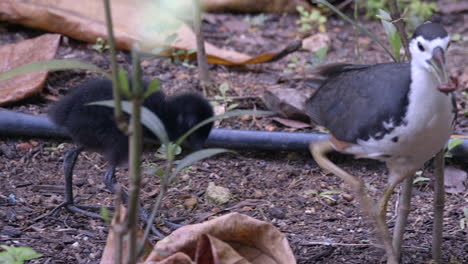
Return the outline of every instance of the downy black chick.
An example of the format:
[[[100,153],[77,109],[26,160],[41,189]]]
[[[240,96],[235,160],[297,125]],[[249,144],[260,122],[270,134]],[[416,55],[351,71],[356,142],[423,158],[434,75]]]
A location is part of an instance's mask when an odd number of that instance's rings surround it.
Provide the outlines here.
[[[128,137],[119,130],[115,122],[113,108],[96,105],[86,105],[92,102],[112,99],[112,81],[105,79],[86,82],[75,88],[55,104],[50,107],[48,113],[50,119],[58,125],[66,129],[74,142],[79,146],[67,152],[64,159],[65,189],[65,201],[61,206],[66,206],[69,210],[94,217],[100,217],[97,214],[83,210],[74,204],[72,188],[72,177],[74,164],[79,153],[84,149],[102,153],[108,162],[108,168],[105,174],[104,183],[109,191],[114,192],[115,179],[114,174],[116,166],[127,160],[128,154]],[[193,93],[184,94],[168,97],[161,91],[157,91],[146,98],[143,105],[158,116],[164,124],[170,140],[176,140],[195,125],[204,120],[213,116],[211,105],[201,96]],[[193,133],[185,140],[185,145],[193,149],[198,149],[202,147],[212,128],[212,122],[202,127]],[[143,136],[150,139],[158,139],[149,130],[143,127]],[[145,88],[148,83],[144,83]]]

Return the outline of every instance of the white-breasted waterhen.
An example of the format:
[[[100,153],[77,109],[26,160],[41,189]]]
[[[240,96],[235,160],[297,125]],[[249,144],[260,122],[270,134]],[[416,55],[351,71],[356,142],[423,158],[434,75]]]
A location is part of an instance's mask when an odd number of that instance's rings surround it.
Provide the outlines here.
[[[87,105],[93,102],[112,99],[112,81],[105,79],[88,81],[75,88],[55,104],[51,106],[48,112],[51,120],[59,126],[65,129],[72,138],[79,146],[67,152],[64,159],[65,195],[65,202],[60,205],[71,211],[84,214],[91,217],[100,217],[100,215],[81,209],[86,207],[74,204],[72,185],[73,168],[79,153],[85,149],[102,153],[108,163],[108,168],[104,176],[104,184],[109,191],[114,192],[115,177],[114,173],[117,166],[127,160],[129,149],[128,137],[117,127],[114,116],[113,109],[105,106],[93,105]],[[177,95],[169,97],[160,91],[152,94],[144,100],[143,105],[158,116],[164,125],[170,140],[176,140],[189,130],[200,122],[213,116],[212,108],[208,101],[199,95],[191,93]],[[186,139],[186,145],[192,149],[198,149],[202,147],[212,128],[212,122],[197,130]],[[143,136],[153,141],[157,140],[156,136],[144,127]],[[123,197],[124,203],[127,197],[124,192]],[[148,83],[144,83],[145,88]]]
[[[306,101],[306,111],[314,123],[326,127],[332,136],[328,140],[310,144],[310,150],[315,160],[322,167],[342,178],[355,192],[362,209],[374,223],[379,236],[386,251],[388,263],[398,263],[403,231],[395,235],[392,246],[392,237],[386,224],[387,203],[395,187],[404,179],[411,176],[438,152],[442,149],[451,135],[456,114],[455,98],[451,92],[456,88],[450,83],[445,66],[445,55],[450,39],[448,33],[440,24],[428,23],[417,27],[409,45],[412,58],[410,63],[388,63],[369,65],[337,64],[320,67],[317,72],[323,77],[319,89]],[[388,184],[377,204],[367,195],[363,181],[349,174],[330,161],[325,155],[331,151],[352,154],[359,158],[369,158],[384,161],[389,171]],[[406,215],[402,216],[406,225]]]

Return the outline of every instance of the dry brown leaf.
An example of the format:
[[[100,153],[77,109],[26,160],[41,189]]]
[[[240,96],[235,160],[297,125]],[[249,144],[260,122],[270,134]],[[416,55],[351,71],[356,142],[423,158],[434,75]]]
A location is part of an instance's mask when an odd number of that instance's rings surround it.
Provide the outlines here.
[[[311,126],[310,124],[295,120],[288,119],[277,117],[272,118],[272,120],[289,127],[299,129],[312,127]]]
[[[160,261],[177,252],[182,252],[194,259],[196,255],[198,240],[204,235],[209,235],[217,239],[210,239],[211,246],[216,248],[215,253],[221,258],[221,250],[227,250],[226,244],[233,248],[237,253],[248,261],[253,264],[268,264],[283,263],[294,264],[296,262],[291,249],[284,234],[280,232],[271,224],[237,213],[231,213],[203,223],[185,226],[175,231],[170,235],[157,243],[147,261]],[[221,259],[219,263],[226,264],[235,263],[233,262],[225,262]],[[223,241],[220,244],[218,240]]]
[[[146,0],[140,0],[137,5],[134,1],[120,0],[112,0],[112,15],[117,48],[129,50],[136,42],[143,52],[169,56],[177,56],[183,58],[195,59],[196,53],[182,54],[175,53],[176,49],[188,51],[196,50],[196,39],[193,31],[169,12],[161,10],[158,6],[158,1]],[[0,5],[0,20],[59,33],[90,43],[95,43],[98,37],[106,39],[107,32],[104,19],[103,1],[89,0],[74,1],[60,0],[1,0]],[[283,55],[285,50],[289,52],[290,46],[275,52],[267,52],[258,56],[254,57],[232,50],[220,49],[209,43],[205,43],[208,62],[214,64],[237,65],[266,62],[278,58],[278,54]],[[170,42],[166,41],[173,36]]]
[[[155,261],[149,260],[145,261],[145,264],[194,264],[196,263],[192,261],[189,256],[181,252],[178,252],[161,261]]]
[[[1,60],[0,69],[0,73],[5,72],[22,65],[34,62],[48,60],[54,58],[57,51],[60,39],[60,35],[56,34],[45,34],[35,38],[22,41],[18,43],[7,45],[0,47],[0,56]],[[31,95],[36,94],[42,91],[47,76],[47,72],[31,72],[33,73],[26,74],[2,81],[0,81],[0,105],[3,105],[21,100]],[[0,10],[2,4],[0,2]]]
[[[204,10],[208,12],[229,12],[252,13],[268,13],[291,12],[296,12],[296,6],[302,6],[306,8],[310,8],[310,5],[304,0],[256,0],[254,5],[251,0],[203,0],[202,2]]]
[[[123,206],[120,207],[121,214],[120,212],[120,218],[118,221],[114,215],[109,233],[107,238],[106,245],[104,249],[103,254],[101,258],[100,264],[112,264],[116,263],[115,256],[116,258],[115,247],[115,228],[122,228],[117,226],[124,222],[125,217],[127,209]],[[126,259],[128,256],[128,234],[125,234],[122,243],[122,259]],[[144,250],[145,254],[141,259],[145,259],[151,251],[153,247],[149,241],[145,241],[145,246]],[[143,236],[143,230],[138,227],[138,232],[137,236],[140,241]],[[142,263],[141,261],[137,263]],[[190,264],[190,262],[187,263]]]

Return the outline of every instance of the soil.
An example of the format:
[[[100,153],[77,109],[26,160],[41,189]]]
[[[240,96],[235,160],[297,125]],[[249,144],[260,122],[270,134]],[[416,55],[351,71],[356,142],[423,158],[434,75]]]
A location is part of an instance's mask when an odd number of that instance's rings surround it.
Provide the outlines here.
[[[349,190],[340,179],[321,170],[308,153],[247,151],[240,151],[236,154],[222,155],[197,163],[180,175],[179,180],[170,188],[163,205],[163,213],[169,219],[182,220],[183,225],[205,221],[207,213],[239,212],[273,224],[286,235],[299,263],[381,263],[385,252],[376,245],[376,239],[366,219],[361,216],[357,204]],[[28,246],[42,253],[43,257],[29,263],[98,263],[104,247],[109,228],[105,222],[69,212],[63,209],[48,217],[34,222],[36,217],[49,211],[63,200],[62,162],[65,152],[74,146],[71,142],[57,139],[11,137],[0,139],[0,244]],[[312,55],[305,51],[297,51],[277,61],[248,67],[227,67],[214,65],[210,66],[211,76],[217,84],[227,82],[230,87],[228,95],[233,97],[239,108],[265,109],[261,97],[266,88],[275,87],[309,89],[304,81],[308,74],[307,64]],[[272,50],[295,39],[300,35],[296,24],[297,14],[268,14],[265,21],[257,25],[246,23],[248,15],[220,14],[209,14],[203,25],[206,40],[220,47],[225,47],[253,55]],[[416,183],[413,192],[412,208],[404,242],[402,263],[431,263],[433,180]],[[468,263],[468,242],[467,229],[460,226],[464,208],[468,206],[467,193],[446,194],[443,242],[443,263]],[[99,154],[86,152],[81,155],[75,168],[74,185],[75,194],[85,204],[113,205],[113,196],[105,190],[102,178],[107,165]],[[145,59],[143,68],[145,76],[161,79],[162,89],[169,93],[199,89],[197,67],[186,67],[182,63],[165,58]],[[11,110],[35,114],[44,113],[51,98],[58,97],[81,82],[97,77],[95,73],[79,71],[61,71],[50,74],[43,93],[6,108]],[[325,62],[356,61],[354,31],[350,25],[334,17],[330,17],[327,26],[331,44]],[[356,160],[351,157],[338,155],[332,159],[352,174],[364,179],[373,195],[380,194],[386,183],[387,171],[383,163],[370,160]],[[81,59],[105,68],[109,67],[107,52],[101,53],[91,48],[90,44],[63,37],[57,57]],[[239,118],[222,121],[217,127],[227,128],[301,132],[312,130],[289,128],[275,122],[269,117],[259,118]],[[144,174],[142,200],[146,208],[150,208],[159,190],[159,178],[152,175],[153,168],[164,163],[151,153],[146,153],[143,163]],[[12,43],[39,35],[43,32],[14,25],[0,26],[0,44]],[[449,15],[435,15],[433,20],[442,23],[451,32],[466,36],[468,32],[468,12]],[[448,55],[448,64],[451,74],[459,76],[466,74],[466,58],[460,50],[466,52],[466,43],[454,42]],[[234,197],[226,204],[219,207],[208,203],[203,195],[209,181],[230,189]],[[388,62],[389,58],[378,45],[366,37],[361,36],[361,62],[366,63]],[[460,112],[455,130],[459,134],[468,134],[468,119],[461,111],[466,107],[467,99],[460,90],[456,93]],[[380,23],[376,21],[363,21],[365,27],[385,40]],[[387,217],[390,228],[394,225],[397,190],[391,199]],[[344,190],[343,194],[331,194],[334,200],[312,194],[329,190]],[[123,167],[117,170],[118,181],[126,185],[128,169]],[[196,196],[198,203],[194,209],[185,209],[183,204],[185,200]],[[466,160],[449,160],[448,165],[467,170]],[[423,171],[423,177],[433,178],[433,167],[429,161]],[[125,55],[119,52],[119,63],[128,66]],[[218,93],[218,89],[210,89],[207,96],[211,98]],[[296,66],[288,68],[291,58],[297,58]],[[171,232],[165,227],[160,227],[163,232]]]

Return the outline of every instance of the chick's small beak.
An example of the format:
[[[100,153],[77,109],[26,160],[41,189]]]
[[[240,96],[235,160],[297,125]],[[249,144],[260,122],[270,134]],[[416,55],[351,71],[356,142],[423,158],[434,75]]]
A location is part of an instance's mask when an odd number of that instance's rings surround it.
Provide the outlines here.
[[[431,67],[431,70],[433,74],[434,74],[438,81],[440,86],[446,86],[449,82],[451,80],[449,80],[445,64],[445,56],[444,51],[441,47],[437,47],[433,50],[432,57],[428,62]]]

